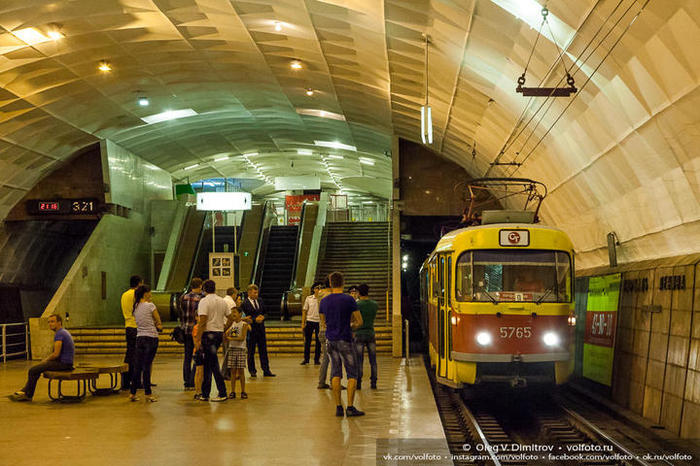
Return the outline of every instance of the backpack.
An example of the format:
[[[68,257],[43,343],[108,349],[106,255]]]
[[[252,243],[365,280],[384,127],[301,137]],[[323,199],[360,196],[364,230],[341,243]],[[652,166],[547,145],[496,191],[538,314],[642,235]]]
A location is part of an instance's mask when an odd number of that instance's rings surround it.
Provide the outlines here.
[[[175,341],[180,344],[184,344],[185,342],[185,336],[186,338],[185,331],[180,326],[176,326],[173,330],[171,334],[171,340]]]

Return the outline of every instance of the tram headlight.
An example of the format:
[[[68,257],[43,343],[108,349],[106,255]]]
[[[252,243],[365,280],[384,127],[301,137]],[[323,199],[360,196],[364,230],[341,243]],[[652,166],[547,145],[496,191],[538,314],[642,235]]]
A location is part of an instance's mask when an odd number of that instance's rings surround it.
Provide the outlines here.
[[[544,334],[543,338],[543,342],[548,346],[556,346],[558,345],[560,341],[559,337],[556,333],[552,332],[548,332]]]
[[[567,323],[568,321],[568,325],[573,327],[576,326],[576,316],[574,315],[570,315],[568,318]]]
[[[482,346],[486,346],[490,344],[492,342],[492,338],[490,334],[486,332],[479,332],[476,336],[477,343]]]

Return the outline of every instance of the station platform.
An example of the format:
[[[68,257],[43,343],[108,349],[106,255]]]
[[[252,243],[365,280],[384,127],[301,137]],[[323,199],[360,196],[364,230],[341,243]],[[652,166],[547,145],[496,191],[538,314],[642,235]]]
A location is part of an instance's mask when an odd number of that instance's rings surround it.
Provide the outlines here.
[[[331,464],[377,464],[377,443],[385,439],[432,439],[448,449],[422,357],[413,357],[408,365],[402,364],[402,360],[385,356],[378,356],[378,390],[371,390],[367,379],[362,390],[357,392],[355,406],[367,413],[364,417],[337,419],[331,391],[317,389],[318,365],[299,366],[300,358],[291,356],[270,358],[272,371],[278,375],[274,378],[247,378],[248,400],[237,399],[219,403],[193,401],[193,392],[182,391],[181,358],[174,355],[156,355],[153,369],[154,393],[159,399],[158,403],[128,402],[126,392],[105,396],[87,396],[83,402],[67,404],[52,402],[48,399],[46,379],[40,379],[33,402],[18,403],[3,396],[0,400],[2,416],[0,442],[4,464],[99,464],[107,461],[122,464],[191,464],[199,460],[212,464],[296,464],[320,465]],[[0,393],[8,396],[24,384],[27,369],[37,362],[25,361],[10,361],[0,367]],[[75,362],[116,362],[118,358],[111,356],[80,356]],[[369,366],[365,363],[365,377],[369,376]]]

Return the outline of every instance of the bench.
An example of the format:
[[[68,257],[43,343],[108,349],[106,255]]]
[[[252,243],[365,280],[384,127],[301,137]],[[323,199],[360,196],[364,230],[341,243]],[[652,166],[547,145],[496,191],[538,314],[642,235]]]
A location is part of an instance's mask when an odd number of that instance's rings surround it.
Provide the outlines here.
[[[96,369],[84,368],[80,368],[69,371],[47,371],[43,373],[44,378],[48,378],[48,392],[49,398],[53,401],[59,401],[63,402],[70,401],[82,401],[87,393],[87,381],[93,382],[98,378],[99,373]],[[77,381],[77,391],[76,395],[65,395],[62,391],[62,383],[65,381]],[[51,389],[53,380],[58,380],[58,395],[54,397]]]
[[[78,368],[85,369],[96,370],[98,373],[98,378],[88,380],[88,390],[94,395],[107,395],[117,393],[119,392],[118,386],[119,380],[119,375],[125,372],[128,372],[128,364],[124,363],[109,364],[83,363],[78,364]],[[110,385],[107,387],[98,387],[97,384],[99,376],[103,374],[108,374],[110,378]]]

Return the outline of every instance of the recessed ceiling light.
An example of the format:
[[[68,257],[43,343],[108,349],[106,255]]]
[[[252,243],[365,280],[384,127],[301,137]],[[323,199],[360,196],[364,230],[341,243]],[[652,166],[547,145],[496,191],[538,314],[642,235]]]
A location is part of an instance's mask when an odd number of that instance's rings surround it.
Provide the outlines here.
[[[150,102],[148,98],[144,97],[140,97],[138,100],[138,104],[141,106],[149,106]]]
[[[375,161],[371,159],[363,157],[360,157],[359,160],[360,163],[368,165],[374,165],[375,163]]]
[[[229,159],[229,156],[223,156],[221,157],[215,158],[214,160],[215,162],[227,160]]]
[[[301,62],[297,60],[290,62],[290,67],[295,70],[299,70],[303,68],[303,66]]]
[[[323,141],[315,140],[314,142],[316,146],[327,147],[337,149],[343,149],[353,151],[357,150],[356,146],[349,145],[341,143],[337,141]]]
[[[331,154],[327,156],[327,158],[332,159],[343,159],[343,156],[334,154]]]
[[[197,164],[196,164],[189,166],[185,167],[184,170],[190,170],[199,166],[198,162]]]
[[[313,96],[314,94],[314,90],[311,88],[307,88],[305,92],[307,96]]]
[[[309,149],[298,149],[297,152],[298,155],[312,155],[313,153],[313,151]]]
[[[190,109],[174,110],[169,110],[156,114],[142,118],[143,121],[149,124],[152,124],[160,122],[165,121],[182,118],[199,114],[191,108]]]
[[[99,64],[98,69],[99,70],[103,72],[108,72],[112,71],[112,67],[111,66],[106,60],[102,60]]]
[[[278,32],[282,30],[282,23],[275,21],[274,23],[274,27],[275,31],[279,31]]]
[[[244,157],[250,157],[260,155],[256,152],[251,152],[253,153],[245,153],[241,155]]]
[[[347,121],[344,115],[324,110],[303,108],[299,108],[295,111],[301,115],[312,116],[322,118],[326,118],[341,121]]]
[[[33,45],[51,40],[51,39],[36,29],[32,27],[26,28],[15,31],[11,33],[29,45]]]

